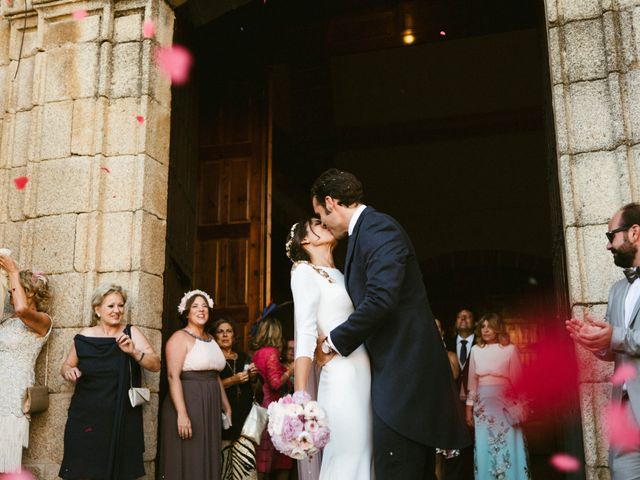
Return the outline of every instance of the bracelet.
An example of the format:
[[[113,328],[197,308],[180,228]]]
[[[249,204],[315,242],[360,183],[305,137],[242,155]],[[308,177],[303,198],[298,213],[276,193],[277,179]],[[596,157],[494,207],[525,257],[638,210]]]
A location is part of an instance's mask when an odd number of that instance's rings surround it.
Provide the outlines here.
[[[141,363],[145,355],[145,352],[141,352],[141,355],[138,361],[138,363]]]

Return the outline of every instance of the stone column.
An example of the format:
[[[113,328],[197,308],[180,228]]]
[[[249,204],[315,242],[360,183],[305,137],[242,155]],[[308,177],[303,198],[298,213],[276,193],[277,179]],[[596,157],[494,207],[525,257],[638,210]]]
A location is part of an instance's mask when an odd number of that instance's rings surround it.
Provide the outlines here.
[[[609,287],[622,276],[606,249],[605,233],[609,217],[625,203],[639,200],[638,170],[640,155],[640,0],[546,0],[549,53],[566,244],[571,302],[574,316],[581,318],[588,311],[600,319],[605,313]],[[608,479],[608,447],[604,432],[603,409],[610,399],[612,364],[598,361],[589,353],[579,350],[579,360],[583,365],[581,379],[581,400],[587,474],[587,479]]]
[[[63,451],[62,436],[73,386],[61,379],[58,371],[76,333],[90,322],[90,296],[95,286],[106,279],[120,283],[129,291],[128,319],[142,328],[156,350],[160,350],[167,198],[170,113],[170,85],[157,71],[152,58],[155,45],[172,43],[174,14],[163,0],[75,1],[27,0],[1,0],[0,18],[0,245],[11,248],[21,267],[35,267],[49,274],[54,294],[52,315],[55,328],[49,342],[48,384],[52,393],[49,411],[33,417],[29,449],[25,452],[24,463],[43,479],[56,478]],[[144,407],[147,478],[154,478],[159,375],[146,374],[145,381],[154,392],[151,404]],[[143,21],[154,20],[157,31],[155,39],[143,39]],[[30,178],[25,190],[15,188],[13,179],[21,175]],[[44,382],[44,353],[38,360],[37,381]],[[76,10],[86,10],[87,16],[79,21],[72,16]],[[136,116],[145,117],[141,124]]]

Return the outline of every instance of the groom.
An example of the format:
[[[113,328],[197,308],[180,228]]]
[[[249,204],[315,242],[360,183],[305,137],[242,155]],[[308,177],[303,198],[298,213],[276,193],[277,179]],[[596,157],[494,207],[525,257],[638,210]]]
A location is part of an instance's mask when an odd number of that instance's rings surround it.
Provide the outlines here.
[[[331,331],[317,351],[317,362],[322,365],[336,353],[346,357],[364,342],[369,353],[372,371],[372,393],[375,467],[377,480],[422,480],[435,478],[435,447],[446,449],[461,448],[472,444],[459,405],[447,355],[437,330],[427,297],[417,259],[411,242],[404,230],[394,219],[362,204],[363,186],[353,174],[331,168],[318,177],[311,189],[314,211],[337,239],[349,237],[344,276],[346,286],[355,308],[348,320]]]

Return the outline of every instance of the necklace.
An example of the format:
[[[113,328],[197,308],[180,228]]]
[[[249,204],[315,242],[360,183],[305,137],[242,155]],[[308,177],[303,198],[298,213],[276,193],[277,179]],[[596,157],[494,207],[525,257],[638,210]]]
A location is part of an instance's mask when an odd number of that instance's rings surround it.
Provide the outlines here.
[[[207,343],[212,341],[212,337],[210,336],[206,336],[208,337],[204,338],[195,334],[188,329],[184,327],[183,331],[189,335],[196,339]]]

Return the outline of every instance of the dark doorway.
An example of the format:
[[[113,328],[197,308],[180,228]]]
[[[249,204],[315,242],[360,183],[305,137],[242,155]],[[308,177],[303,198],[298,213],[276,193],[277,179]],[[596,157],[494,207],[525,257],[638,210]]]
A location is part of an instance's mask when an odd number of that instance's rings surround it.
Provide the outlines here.
[[[527,361],[528,347],[539,335],[565,317],[567,307],[562,229],[549,94],[543,2],[539,0],[445,0],[411,1],[340,0],[319,2],[251,1],[219,17],[217,12],[202,16],[204,2],[193,1],[178,10],[178,27],[190,31],[187,43],[195,53],[195,95],[201,148],[207,134],[202,125],[238,125],[232,104],[258,106],[252,115],[269,120],[260,133],[263,217],[267,235],[254,240],[266,242],[259,268],[261,294],[253,297],[250,312],[259,311],[271,299],[280,304],[291,300],[289,285],[290,264],[283,250],[290,224],[311,213],[308,189],[316,175],[333,166],[354,172],[364,183],[367,203],[393,216],[403,225],[415,243],[433,310],[447,328],[452,328],[457,309],[470,306],[478,315],[497,310],[509,321],[513,339]],[[537,428],[534,421],[528,435],[533,479],[567,478],[549,467],[549,454],[562,450],[581,456],[582,444],[578,416],[574,424],[553,430]],[[194,172],[199,172],[199,192],[206,190],[202,150]],[[189,276],[215,267],[199,262],[189,268]],[[191,198],[198,216],[206,205]],[[198,248],[198,240],[189,244],[191,259]],[[172,162],[177,158],[194,159],[172,151]],[[231,108],[214,118],[223,103]],[[172,127],[172,147],[177,134]]]

